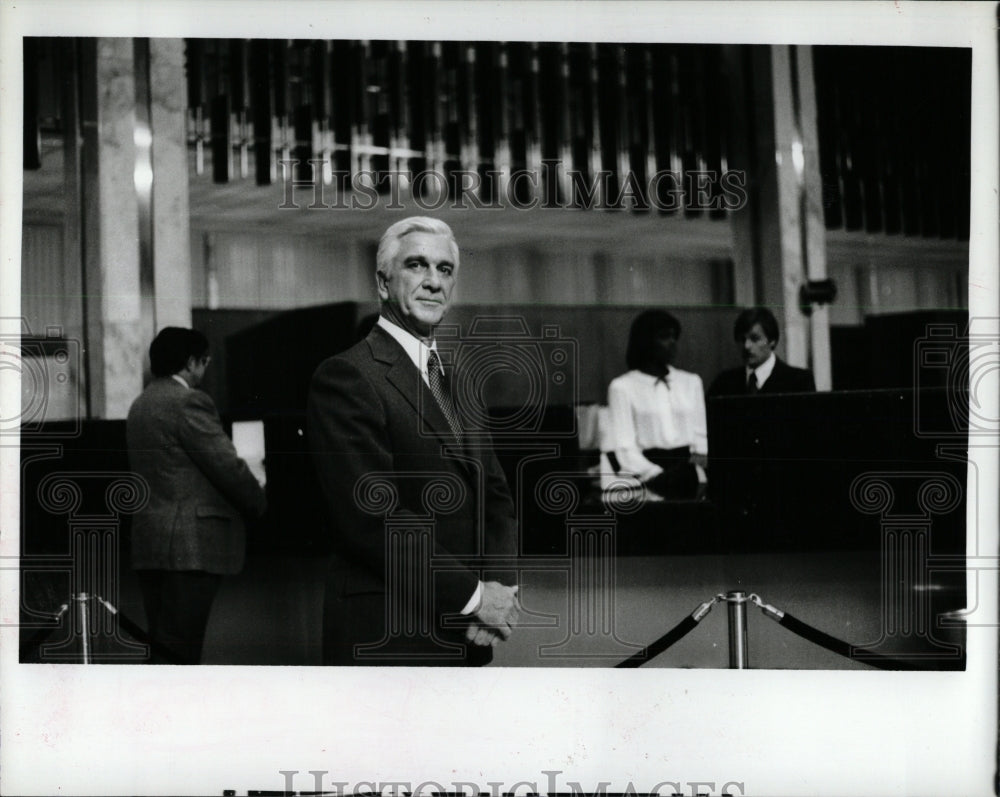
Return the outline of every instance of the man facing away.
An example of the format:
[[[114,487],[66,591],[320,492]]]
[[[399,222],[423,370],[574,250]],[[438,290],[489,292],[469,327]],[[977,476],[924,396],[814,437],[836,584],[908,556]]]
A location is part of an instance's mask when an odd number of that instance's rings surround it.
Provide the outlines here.
[[[152,663],[199,664],[211,606],[223,576],[240,572],[245,558],[245,530],[243,516],[260,516],[267,506],[264,491],[226,435],[210,396],[198,389],[210,361],[208,340],[201,333],[187,328],[166,327],[154,338],[149,351],[153,380],[131,406],[127,420],[127,444],[131,469],[148,483],[149,503],[135,515],[132,528],[132,561],[143,596],[152,646]]]
[[[507,484],[491,446],[470,446],[460,409],[450,391],[452,378],[437,351],[434,332],[448,310],[459,273],[459,251],[451,230],[444,222],[428,217],[411,217],[391,225],[382,236],[376,256],[376,277],[381,316],[366,338],[347,351],[323,362],[314,374],[308,398],[307,425],[309,444],[335,535],[335,558],[326,585],[323,647],[325,664],[480,665],[492,660],[492,646],[509,637],[518,612],[516,577],[508,570],[490,568],[498,563],[508,568],[516,550],[516,517]],[[409,536],[400,523],[411,528],[423,525],[427,536]]]
[[[720,373],[709,388],[708,396],[743,395],[786,393],[815,392],[815,383],[811,371],[791,366],[779,359],[774,352],[780,336],[778,323],[771,311],[763,307],[753,307],[740,313],[734,324],[734,337],[744,364],[742,367],[726,370]]]

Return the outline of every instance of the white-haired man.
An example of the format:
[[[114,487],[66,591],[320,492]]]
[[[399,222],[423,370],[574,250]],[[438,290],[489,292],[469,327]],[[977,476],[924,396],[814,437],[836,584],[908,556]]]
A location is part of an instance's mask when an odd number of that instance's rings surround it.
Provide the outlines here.
[[[323,646],[325,664],[480,665],[491,661],[493,645],[509,637],[518,612],[517,587],[510,566],[517,549],[516,517],[507,484],[491,447],[471,445],[449,386],[451,380],[437,351],[433,333],[449,308],[459,269],[459,251],[451,230],[444,222],[428,217],[411,217],[391,225],[383,235],[377,251],[376,278],[381,307],[378,322],[367,337],[348,351],[324,361],[315,372],[309,392],[307,425],[309,444],[336,537],[336,557],[325,587]],[[406,531],[423,526],[431,539]],[[450,497],[435,502],[433,495]]]

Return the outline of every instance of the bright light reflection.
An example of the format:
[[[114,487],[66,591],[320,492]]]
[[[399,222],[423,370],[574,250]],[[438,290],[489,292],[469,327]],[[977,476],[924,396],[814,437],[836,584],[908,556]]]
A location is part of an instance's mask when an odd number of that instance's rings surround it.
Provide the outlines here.
[[[792,141],[792,161],[797,175],[801,176],[804,171],[804,153],[802,144],[799,140]]]

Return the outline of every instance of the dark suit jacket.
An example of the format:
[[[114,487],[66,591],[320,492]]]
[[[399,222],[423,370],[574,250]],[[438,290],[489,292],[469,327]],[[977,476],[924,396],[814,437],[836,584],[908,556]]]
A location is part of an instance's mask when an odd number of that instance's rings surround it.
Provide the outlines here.
[[[465,645],[467,619],[459,615],[482,579],[514,584],[513,573],[491,569],[489,557],[512,557],[516,552],[516,518],[506,481],[490,445],[460,447],[428,387],[402,347],[378,326],[365,339],[349,350],[323,362],[313,376],[308,399],[307,426],[308,440],[334,533],[336,553],[327,585],[324,616],[324,662],[328,664],[392,664],[415,665],[483,663],[491,658],[491,648]]]
[[[774,368],[770,376],[760,388],[758,393],[765,394],[815,392],[815,383],[811,371],[791,366],[777,358]],[[721,372],[709,387],[708,396],[743,395],[747,393],[745,366]]]
[[[126,430],[130,467],[149,484],[149,503],[134,516],[132,527],[132,564],[135,569],[198,570],[221,574],[233,574],[242,570],[245,554],[245,530],[242,515],[261,515],[265,507],[264,492],[225,434],[212,399],[201,390],[186,388],[171,377],[155,379],[133,403],[128,414]]]

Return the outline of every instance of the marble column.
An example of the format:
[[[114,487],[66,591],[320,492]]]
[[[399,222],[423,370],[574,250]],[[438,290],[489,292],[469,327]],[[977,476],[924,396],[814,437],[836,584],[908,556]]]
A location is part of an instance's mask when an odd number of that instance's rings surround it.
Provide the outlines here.
[[[143,359],[149,340],[141,312],[136,189],[134,184],[135,162],[135,93],[133,41],[127,38],[102,38],[82,41],[83,55],[81,66],[82,202],[86,324],[87,330],[86,351],[90,415],[99,418],[124,418],[129,406],[142,389]]]
[[[811,46],[776,45],[771,48],[775,138],[774,145],[778,194],[778,218],[781,254],[780,288],[784,310],[784,333],[787,358],[793,364],[812,367],[819,390],[831,388],[828,310],[826,306],[813,306],[808,316],[799,307],[799,289],[805,281],[825,279],[827,275],[821,179],[819,169],[819,150]]]
[[[95,418],[123,418],[142,388],[149,344],[157,331],[166,325],[191,326],[191,280],[185,115],[186,91],[183,41],[150,39],[148,45],[129,38],[81,39],[80,76],[79,172],[86,328],[85,349],[89,415]]]
[[[803,149],[802,204],[802,216],[800,223],[802,230],[806,277],[810,280],[825,280],[828,276],[826,249],[826,238],[820,165],[819,140],[812,46],[795,46],[799,104],[800,131]],[[832,376],[830,342],[830,310],[828,305],[814,305],[809,319],[810,363],[819,390],[831,390]]]
[[[818,140],[811,48],[781,45],[769,47],[725,48],[734,110],[730,131],[731,167],[746,170],[749,200],[746,207],[731,215],[738,304],[762,304],[772,307],[782,326],[780,353],[791,364],[814,369],[818,389],[830,389],[829,321],[826,307],[813,307],[809,316],[799,307],[799,290],[806,281],[826,278],[825,231],[818,157]]]
[[[186,131],[187,90],[183,39],[149,39],[150,114],[152,138],[152,198],[154,286],[154,304],[157,329],[168,325],[191,327],[191,272]]]

